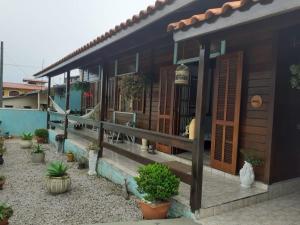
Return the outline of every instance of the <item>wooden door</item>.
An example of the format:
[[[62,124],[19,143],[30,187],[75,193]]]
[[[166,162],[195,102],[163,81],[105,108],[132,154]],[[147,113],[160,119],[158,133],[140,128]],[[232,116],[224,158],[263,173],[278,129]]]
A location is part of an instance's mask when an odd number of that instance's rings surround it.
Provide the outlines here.
[[[174,88],[175,74],[176,66],[170,66],[168,67],[164,67],[160,69],[160,74],[159,97],[158,120],[157,128],[158,132],[169,134],[173,134],[173,128],[174,122],[173,124],[174,106]],[[156,148],[160,151],[171,154],[172,152],[172,147],[157,143]]]
[[[217,59],[217,65],[214,83],[213,113],[212,128],[212,138],[211,165],[212,167],[232,174],[236,174],[237,164],[238,142],[240,113],[241,93],[243,66],[243,52],[237,52],[235,53],[229,54],[222,56]]]

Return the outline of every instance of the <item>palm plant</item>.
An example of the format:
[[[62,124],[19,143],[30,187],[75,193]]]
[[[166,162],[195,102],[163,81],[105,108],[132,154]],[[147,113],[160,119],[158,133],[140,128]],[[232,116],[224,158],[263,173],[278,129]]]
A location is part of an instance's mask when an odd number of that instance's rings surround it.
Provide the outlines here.
[[[52,177],[62,177],[67,175],[67,172],[68,168],[63,162],[59,161],[56,161],[52,162],[48,165],[47,170],[47,176]]]

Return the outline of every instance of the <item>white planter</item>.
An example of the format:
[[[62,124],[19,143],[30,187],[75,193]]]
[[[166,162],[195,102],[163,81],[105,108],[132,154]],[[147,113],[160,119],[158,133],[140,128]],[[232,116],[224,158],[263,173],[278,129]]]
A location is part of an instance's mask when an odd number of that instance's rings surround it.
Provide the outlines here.
[[[88,175],[93,176],[97,175],[96,169],[97,161],[97,157],[98,155],[96,150],[90,150],[89,153],[89,168]]]
[[[31,153],[31,162],[34,163],[44,163],[45,161],[45,153]]]
[[[251,164],[245,161],[243,168],[240,171],[240,178],[241,186],[245,188],[250,188],[254,182],[255,177],[253,167]]]
[[[71,180],[69,176],[67,175],[63,177],[46,177],[46,187],[49,193],[54,194],[60,194],[68,191],[69,189],[70,191],[71,184]]]
[[[20,144],[21,146],[21,148],[26,149],[27,149],[31,148],[33,144],[32,140],[21,140]]]
[[[143,138],[142,139],[142,143],[141,150],[143,151],[147,151],[148,149],[148,140]]]

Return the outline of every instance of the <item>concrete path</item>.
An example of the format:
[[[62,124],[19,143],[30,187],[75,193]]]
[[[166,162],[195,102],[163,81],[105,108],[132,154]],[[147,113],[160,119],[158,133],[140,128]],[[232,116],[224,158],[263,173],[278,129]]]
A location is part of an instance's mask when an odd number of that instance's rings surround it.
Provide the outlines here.
[[[187,219],[181,218],[180,219],[176,219],[160,220],[155,220],[147,221],[147,220],[135,222],[124,222],[114,223],[96,224],[92,224],[95,225],[200,225],[196,223],[194,223],[191,219]],[[91,223],[90,225],[92,225]]]
[[[298,192],[293,194],[284,196],[276,199],[271,200],[254,205],[236,210],[216,216],[205,218],[200,221],[202,225],[300,225],[300,192]]]

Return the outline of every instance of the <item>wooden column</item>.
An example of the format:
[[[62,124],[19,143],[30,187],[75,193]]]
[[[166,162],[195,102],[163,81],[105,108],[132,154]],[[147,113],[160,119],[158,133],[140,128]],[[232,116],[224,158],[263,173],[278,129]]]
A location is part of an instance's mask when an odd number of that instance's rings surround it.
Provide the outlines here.
[[[100,76],[100,87],[99,106],[100,111],[99,116],[99,122],[104,121],[105,117],[106,107],[106,84],[106,78],[108,78],[104,75],[104,71],[103,67],[101,67]],[[99,128],[98,139],[98,144],[100,149],[98,152],[98,158],[101,158],[103,155],[103,147],[104,131],[102,123],[101,123]]]
[[[198,71],[196,107],[196,115],[195,120],[196,118],[195,135],[194,146],[192,156],[192,179],[190,197],[190,204],[192,212],[200,209],[202,200],[202,190],[203,168],[203,163],[204,141],[204,124],[206,109],[205,104],[206,106],[206,97],[208,84],[208,80],[209,56],[209,44],[207,43],[201,48],[200,53],[200,58],[199,62]]]
[[[51,88],[51,78],[49,75],[48,79],[48,83],[47,96],[47,129],[51,128],[50,127],[49,123],[50,119],[50,111],[49,113],[50,104]]]
[[[67,139],[68,137],[68,131],[67,133],[68,125],[68,117],[67,112],[70,108],[70,71],[67,71],[66,84],[66,94],[65,111],[66,112],[65,115],[64,132],[64,138]]]

